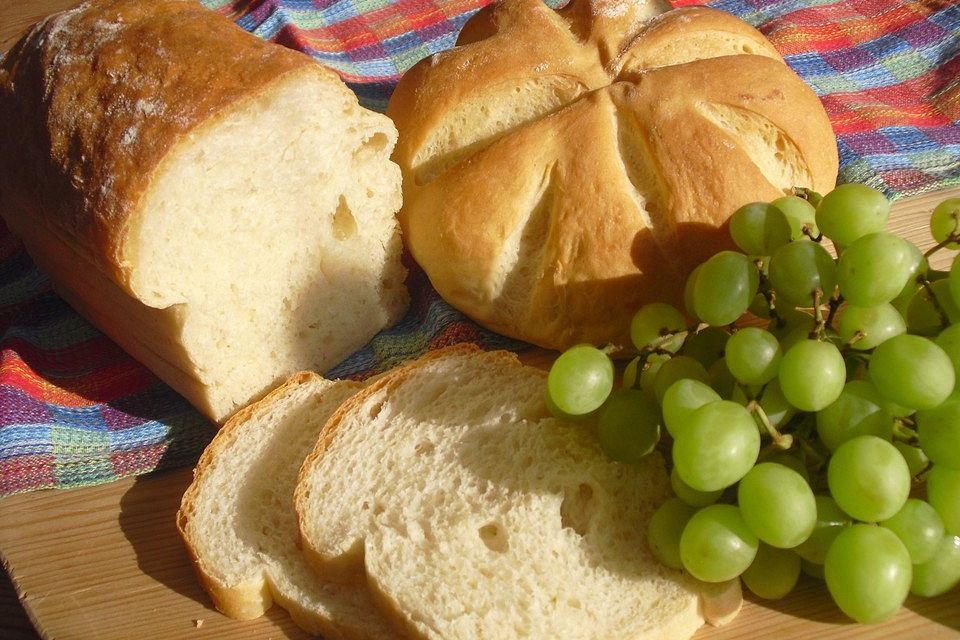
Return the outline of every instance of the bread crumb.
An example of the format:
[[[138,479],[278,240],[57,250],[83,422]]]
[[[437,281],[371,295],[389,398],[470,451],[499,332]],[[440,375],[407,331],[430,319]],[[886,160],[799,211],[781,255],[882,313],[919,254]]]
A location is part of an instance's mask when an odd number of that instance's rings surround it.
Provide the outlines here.
[[[200,628],[204,624],[204,620],[202,619],[194,619],[193,622],[195,628]]]

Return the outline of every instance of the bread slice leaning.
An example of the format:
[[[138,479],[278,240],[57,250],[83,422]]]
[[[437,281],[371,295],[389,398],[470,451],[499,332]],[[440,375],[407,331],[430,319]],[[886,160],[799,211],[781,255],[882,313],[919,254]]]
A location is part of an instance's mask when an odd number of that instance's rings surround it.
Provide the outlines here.
[[[314,569],[350,584],[367,583],[383,608],[409,637],[442,639],[577,638],[689,638],[702,624],[695,585],[679,573],[660,565],[648,551],[644,534],[650,514],[668,495],[669,483],[662,458],[654,452],[641,466],[611,462],[600,450],[592,425],[558,421],[550,416],[544,403],[545,372],[521,365],[513,354],[455,347],[433,353],[387,376],[347,400],[331,418],[301,470],[295,498],[303,551]]]
[[[261,401],[239,412],[216,436],[199,461],[193,482],[184,495],[178,517],[178,527],[193,560],[198,576],[219,610],[232,618],[249,619],[262,615],[276,600],[301,628],[330,640],[342,638],[384,639],[397,637],[379,613],[363,584],[349,586],[335,585],[313,574],[305,565],[297,547],[297,525],[293,507],[293,493],[300,464],[311,450],[325,421],[342,402],[361,388],[362,384],[348,381],[331,382],[311,373],[299,373]]]

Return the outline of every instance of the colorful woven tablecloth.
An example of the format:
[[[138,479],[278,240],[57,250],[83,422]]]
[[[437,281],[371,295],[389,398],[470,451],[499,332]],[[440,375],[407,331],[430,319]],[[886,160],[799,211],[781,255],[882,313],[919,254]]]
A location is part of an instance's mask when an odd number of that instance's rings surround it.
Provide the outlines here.
[[[14,237],[0,228],[0,495],[48,487],[71,487],[100,483],[168,467],[192,464],[215,431],[181,398],[82,319],[50,290],[48,280],[29,260]],[[894,197],[960,184],[960,5],[948,0],[891,1],[877,0],[719,0],[707,4],[738,15],[765,32],[790,65],[820,94],[838,137],[842,180],[867,183]],[[420,59],[452,46],[462,24],[485,0],[206,0],[205,4],[258,35],[304,51],[339,72],[364,105],[382,111],[400,75]],[[469,340],[489,347],[522,348],[519,344],[484,331],[440,300],[420,271],[412,268],[409,283],[414,303],[404,319],[330,372],[331,376],[363,376],[442,345]],[[675,0],[674,5],[705,4],[694,0]]]

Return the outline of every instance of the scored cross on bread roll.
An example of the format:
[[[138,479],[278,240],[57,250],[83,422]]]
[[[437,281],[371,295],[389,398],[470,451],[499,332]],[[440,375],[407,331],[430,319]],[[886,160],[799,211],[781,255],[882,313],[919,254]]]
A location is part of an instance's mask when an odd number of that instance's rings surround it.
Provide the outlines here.
[[[389,118],[360,108],[356,97],[336,75],[304,55],[259,39],[191,0],[96,0],[43,20],[9,51],[0,64],[0,213],[67,301],[213,420],[220,421],[294,372],[304,370],[326,371],[399,317],[407,304],[396,211],[400,205],[400,170],[388,159],[397,136]]]
[[[684,280],[696,265],[730,243],[725,223],[734,210],[749,201],[769,201],[804,186],[823,193],[833,187],[838,166],[837,149],[830,123],[818,99],[759,32],[732,15],[706,8],[679,9],[657,15],[665,6],[653,0],[575,0],[557,12],[537,0],[505,0],[492,9],[482,11],[465,25],[459,47],[422,61],[403,77],[387,108],[400,133],[394,158],[404,172],[404,201],[400,220],[411,252],[442,296],[481,324],[501,333],[558,350],[579,342],[628,344],[629,319],[641,304],[653,301],[681,302]]]

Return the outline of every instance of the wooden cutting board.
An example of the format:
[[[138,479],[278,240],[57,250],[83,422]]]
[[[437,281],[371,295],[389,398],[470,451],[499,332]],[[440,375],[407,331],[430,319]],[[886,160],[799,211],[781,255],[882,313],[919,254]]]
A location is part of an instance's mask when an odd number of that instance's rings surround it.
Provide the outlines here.
[[[192,473],[188,468],[83,489],[42,491],[0,499],[0,556],[17,592],[0,583],[0,638],[7,640],[34,638],[31,623],[44,638],[71,639],[183,638],[196,639],[307,638],[278,607],[261,619],[244,622],[233,621],[216,612],[197,583],[176,532],[174,514]],[[832,603],[822,583],[806,578],[794,593],[783,601],[768,603],[748,600],[740,617],[723,629],[703,628],[695,637],[704,639],[897,638],[960,638],[960,589],[936,599],[910,598],[896,619],[872,628],[851,624]],[[5,49],[26,27],[47,14],[73,4],[73,0],[0,0],[0,49]],[[933,205],[947,195],[960,196],[960,188],[898,202],[889,228],[925,247],[930,245],[925,221]],[[541,354],[531,356],[543,363],[550,357]]]

